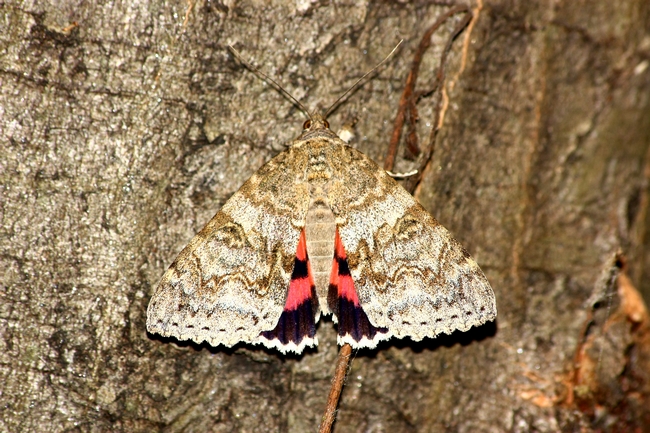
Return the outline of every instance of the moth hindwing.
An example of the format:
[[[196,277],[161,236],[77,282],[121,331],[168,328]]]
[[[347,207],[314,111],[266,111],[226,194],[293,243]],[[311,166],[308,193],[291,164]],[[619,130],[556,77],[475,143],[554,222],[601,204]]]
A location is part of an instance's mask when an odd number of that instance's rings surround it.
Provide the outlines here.
[[[302,352],[304,347],[316,345],[315,326],[321,314],[333,314],[338,326],[340,344],[349,343],[353,348],[374,347],[381,339],[409,337],[416,341],[457,330],[463,331],[496,318],[496,307],[494,294],[483,272],[465,250],[410,194],[369,158],[344,143],[320,116],[313,116],[301,135],[283,152],[268,162],[243,185],[181,252],[157,285],[147,310],[147,328],[149,332],[212,345],[232,346],[240,342],[266,345],[282,351]]]

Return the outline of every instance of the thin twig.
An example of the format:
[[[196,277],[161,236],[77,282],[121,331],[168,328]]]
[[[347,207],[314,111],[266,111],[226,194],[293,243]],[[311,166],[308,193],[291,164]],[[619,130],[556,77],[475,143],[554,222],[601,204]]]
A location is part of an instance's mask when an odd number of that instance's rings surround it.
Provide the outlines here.
[[[393,132],[384,163],[384,169],[391,171],[394,166],[398,146],[407,114],[411,118],[411,122],[415,121],[417,117],[414,94],[420,66],[423,56],[431,44],[431,36],[444,22],[452,16],[459,13],[466,13],[465,17],[453,31],[443,51],[440,64],[432,91],[436,90],[442,83],[444,76],[444,68],[447,55],[455,38],[467,25],[472,17],[471,9],[466,5],[458,5],[445,13],[429,28],[422,38],[413,59],[411,69],[407,78],[405,88],[399,103],[398,113],[395,120]],[[408,180],[410,184],[417,185],[421,178],[421,174]],[[438,128],[437,123],[440,111],[440,102],[436,109],[436,123],[434,123],[434,130]],[[427,164],[431,153],[426,152],[422,167]],[[409,142],[416,143],[412,137]],[[431,141],[429,146],[432,150]]]
[[[325,412],[322,418],[321,424],[319,429],[319,433],[330,433],[336,417],[336,412],[340,396],[348,369],[349,364],[352,351],[352,347],[346,343],[340,348],[334,376],[327,403]]]
[[[414,176],[409,178],[405,181],[404,186],[407,190],[413,192],[421,180],[425,169],[433,155],[437,134],[441,126],[440,124],[441,108],[443,100],[442,95],[437,102],[434,113],[433,126],[429,136],[428,143],[420,159],[420,165],[418,168],[418,173]],[[436,81],[433,89],[441,88],[444,84],[446,60],[454,41],[461,32],[466,28],[473,18],[473,14],[469,6],[460,6],[453,9],[454,13],[465,12],[465,15],[451,33],[442,52],[440,62],[436,76]]]

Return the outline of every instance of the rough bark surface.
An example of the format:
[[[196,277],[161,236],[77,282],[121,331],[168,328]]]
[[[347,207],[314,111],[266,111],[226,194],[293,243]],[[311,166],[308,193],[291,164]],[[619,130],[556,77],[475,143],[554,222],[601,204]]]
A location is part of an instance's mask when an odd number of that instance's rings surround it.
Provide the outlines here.
[[[309,107],[329,104],[404,38],[405,45],[376,78],[355,93],[329,121],[336,126],[350,116],[358,117],[356,148],[381,161],[412,54],[421,36],[446,6],[417,2],[216,2],[10,2],[0,3],[0,376],[0,431],[315,432],[326,400],[337,352],[331,322],[319,326],[319,350],[291,358],[252,346],[227,350],[163,340],[145,333],[145,310],[154,285],[179,251],[247,177],[300,132],[304,117],[275,91],[236,63],[225,47],[232,44]],[[443,128],[417,197],[469,250],[482,267],[496,292],[499,316],[495,325],[426,342],[392,341],[356,355],[342,397],[336,432],[463,432],[650,431],[650,326],[641,293],[650,300],[648,183],[650,165],[650,3],[644,0],[579,2],[490,0],[474,3],[475,21],[457,40],[450,56]],[[452,22],[437,34],[421,68],[420,89],[426,89]],[[419,103],[421,137],[427,136],[433,103],[427,95]],[[402,160],[395,171],[407,171],[412,163]]]

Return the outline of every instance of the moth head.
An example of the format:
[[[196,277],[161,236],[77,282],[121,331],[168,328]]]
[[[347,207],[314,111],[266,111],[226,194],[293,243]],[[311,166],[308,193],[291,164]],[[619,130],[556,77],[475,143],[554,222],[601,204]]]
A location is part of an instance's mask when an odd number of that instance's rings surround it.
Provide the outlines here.
[[[328,121],[320,114],[310,114],[310,118],[303,124],[303,128],[304,132],[313,131],[321,129],[329,129],[330,126]]]

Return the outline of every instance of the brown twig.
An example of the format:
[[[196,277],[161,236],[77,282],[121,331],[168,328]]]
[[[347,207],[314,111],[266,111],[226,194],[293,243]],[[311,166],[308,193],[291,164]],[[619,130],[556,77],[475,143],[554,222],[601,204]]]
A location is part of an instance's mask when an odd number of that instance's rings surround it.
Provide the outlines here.
[[[408,116],[410,125],[417,119],[415,88],[422,59],[426,51],[431,46],[431,36],[444,22],[452,16],[459,13],[465,13],[465,17],[457,25],[450,36],[443,50],[432,92],[438,89],[444,81],[444,70],[447,56],[455,39],[472,20],[472,12],[468,5],[458,5],[445,13],[429,28],[422,38],[415,54],[409,74],[406,81],[406,85],[399,104],[398,113],[395,120],[393,132],[384,163],[384,169],[392,172],[404,123]],[[427,165],[432,154],[439,125],[440,111],[442,98],[439,98],[434,115],[434,122],[428,145],[422,158],[417,174],[406,181],[407,190],[412,191],[421,179],[423,169]],[[413,137],[409,137],[412,154],[416,152],[415,144],[417,140]],[[409,133],[413,134],[412,124]]]
[[[341,348],[339,352],[337,363],[331,389],[329,394],[325,412],[322,418],[321,424],[319,429],[319,433],[330,433],[336,417],[336,412],[340,396],[348,369],[350,358],[352,351],[352,347],[346,343]]]
[[[440,122],[441,110],[443,99],[441,96],[436,105],[434,113],[433,126],[429,136],[428,143],[420,159],[420,164],[415,175],[405,180],[404,186],[407,190],[413,192],[421,180],[425,169],[429,162],[433,154],[437,134],[441,126]],[[465,12],[465,16],[456,26],[449,37],[441,55],[440,63],[438,69],[434,86],[434,91],[443,85],[445,77],[445,69],[447,56],[455,39],[467,26],[471,22],[473,15],[471,9],[467,6],[454,8],[456,12]]]

